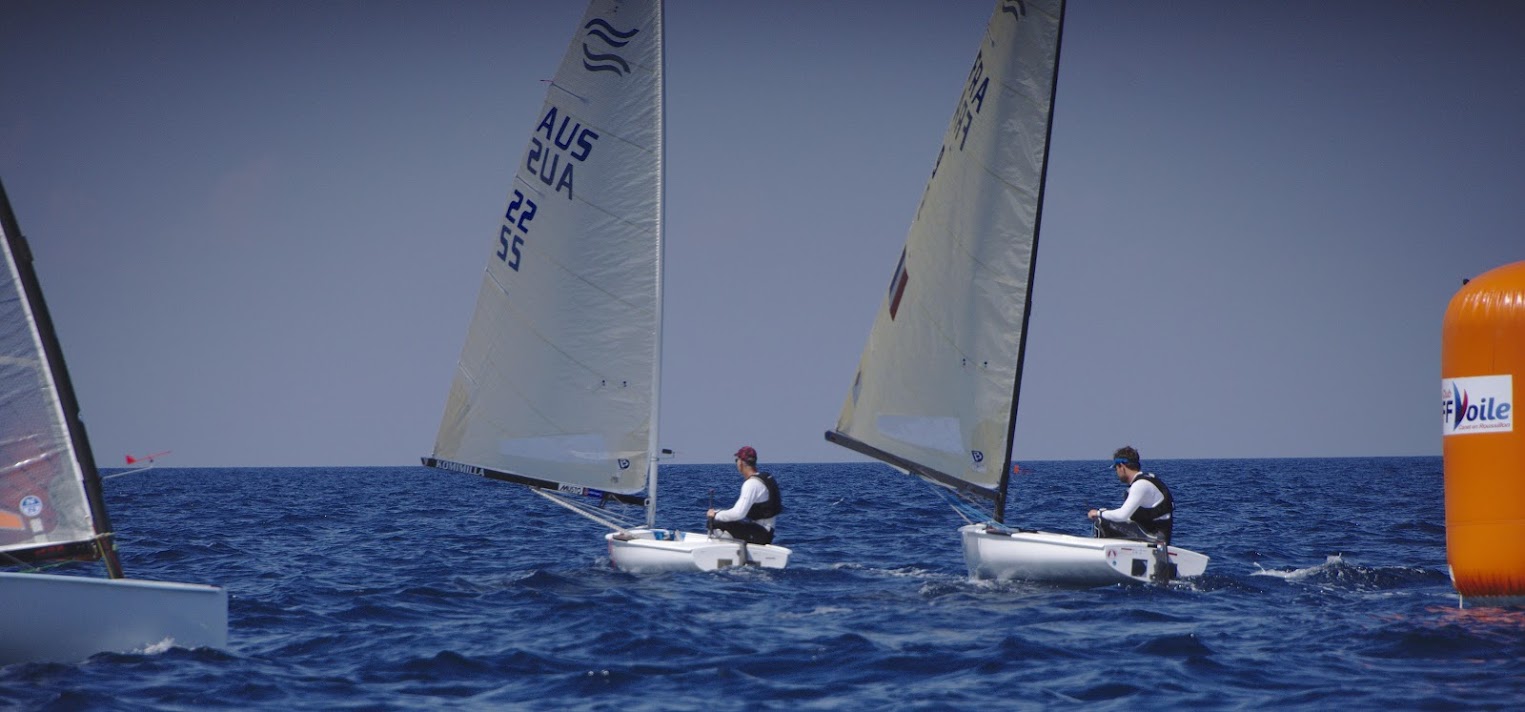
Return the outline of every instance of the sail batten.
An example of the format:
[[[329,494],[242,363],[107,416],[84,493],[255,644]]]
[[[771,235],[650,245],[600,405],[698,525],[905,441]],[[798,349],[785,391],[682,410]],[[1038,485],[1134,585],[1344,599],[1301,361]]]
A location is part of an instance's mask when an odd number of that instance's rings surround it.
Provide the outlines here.
[[[828,439],[936,482],[990,500],[997,522],[1003,518],[1021,367],[1025,346],[1049,140],[1063,10],[1063,0],[998,1],[945,134],[940,151],[836,425]]]
[[[517,168],[501,223],[490,235],[486,271],[430,461],[465,464],[514,482],[564,491],[587,488],[636,502],[653,477],[659,381],[663,139],[662,67],[663,33],[660,1],[593,0],[579,23],[535,120]]]

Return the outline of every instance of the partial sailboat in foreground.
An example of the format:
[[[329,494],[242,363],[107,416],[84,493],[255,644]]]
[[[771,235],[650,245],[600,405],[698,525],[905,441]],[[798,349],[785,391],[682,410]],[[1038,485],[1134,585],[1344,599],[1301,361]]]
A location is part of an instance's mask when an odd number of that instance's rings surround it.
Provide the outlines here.
[[[20,570],[0,572],[0,665],[22,662],[74,662],[101,652],[131,652],[171,645],[183,647],[224,647],[227,639],[227,600],[225,590],[211,586],[126,579],[118,558],[101,485],[62,353],[31,260],[31,254],[4,190],[0,184],[0,228],[5,261],[0,267],[0,550],[0,567]],[[108,579],[38,573],[44,568],[65,562],[97,560],[104,563]]]
[[[492,235],[490,256],[432,455],[422,460],[428,466],[513,482],[614,530],[604,538],[612,564],[628,572],[706,570],[751,564],[777,568],[787,565],[790,549],[655,527],[659,451],[657,441],[661,366],[664,163],[663,11],[658,0],[593,0],[578,25],[519,164],[499,229]],[[644,523],[619,514],[620,505],[644,505]]]
[[[1201,575],[1208,558],[1184,549],[1141,542],[1019,530],[1003,524],[1011,462],[1010,458],[1029,317],[1064,10],[1063,0],[999,0],[977,53],[835,429],[826,433],[828,440],[917,475],[945,491],[969,524],[960,529],[966,563],[972,577],[1087,585]]]

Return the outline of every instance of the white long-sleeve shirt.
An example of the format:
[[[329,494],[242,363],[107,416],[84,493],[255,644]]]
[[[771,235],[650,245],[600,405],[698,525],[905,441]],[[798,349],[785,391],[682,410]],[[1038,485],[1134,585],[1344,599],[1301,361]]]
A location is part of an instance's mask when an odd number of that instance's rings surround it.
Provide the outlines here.
[[[743,483],[736,503],[729,509],[717,511],[714,518],[719,521],[737,521],[745,519],[747,513],[754,504],[765,502],[770,499],[766,485],[756,476],[749,476]],[[773,529],[775,518],[759,519],[755,522],[771,530]]]
[[[1134,513],[1140,508],[1154,507],[1163,503],[1164,495],[1153,483],[1142,477],[1135,477],[1128,490],[1128,494],[1123,504],[1118,509],[1101,510],[1100,516],[1114,522],[1123,522],[1130,521]]]

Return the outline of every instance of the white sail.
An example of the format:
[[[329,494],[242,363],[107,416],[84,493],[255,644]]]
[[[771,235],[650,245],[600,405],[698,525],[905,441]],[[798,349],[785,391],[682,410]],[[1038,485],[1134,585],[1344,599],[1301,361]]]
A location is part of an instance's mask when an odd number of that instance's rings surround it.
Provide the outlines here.
[[[0,519],[0,552],[19,552],[94,541],[96,528],[86,490],[86,473],[69,433],[61,392],[46,349],[34,300],[41,293],[29,294],[22,274],[30,258],[6,203],[0,229],[0,247],[4,252],[4,265],[0,269],[0,405]]]
[[[489,255],[474,315],[448,397],[431,464],[452,469],[482,470],[559,486],[631,494],[645,489],[653,461],[660,355],[663,140],[663,46],[661,2],[594,0],[577,28],[520,159],[501,224],[488,236]]]
[[[942,142],[941,150],[869,338],[831,440],[906,468],[944,485],[993,500],[1001,517],[1038,231],[1063,11],[1063,0],[999,0]]]

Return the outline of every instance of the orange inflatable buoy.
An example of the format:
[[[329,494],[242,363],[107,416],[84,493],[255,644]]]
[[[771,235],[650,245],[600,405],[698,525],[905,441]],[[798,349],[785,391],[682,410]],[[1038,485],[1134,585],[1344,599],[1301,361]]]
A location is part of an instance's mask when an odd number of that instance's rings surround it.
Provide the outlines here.
[[[1525,265],[1525,260],[1496,268],[1468,282],[1451,300],[1443,320],[1441,378],[1447,552],[1453,583],[1464,602],[1520,603],[1525,600],[1525,425],[1515,411],[1522,403],[1516,395],[1525,383]]]

